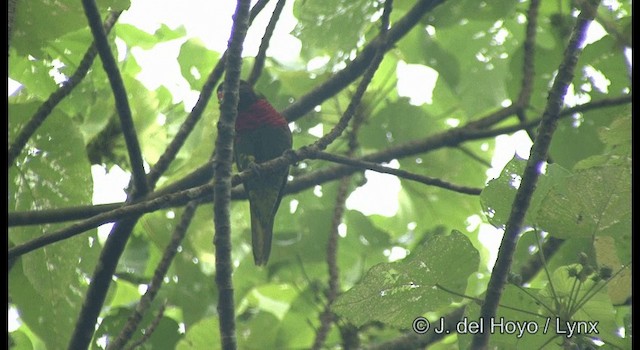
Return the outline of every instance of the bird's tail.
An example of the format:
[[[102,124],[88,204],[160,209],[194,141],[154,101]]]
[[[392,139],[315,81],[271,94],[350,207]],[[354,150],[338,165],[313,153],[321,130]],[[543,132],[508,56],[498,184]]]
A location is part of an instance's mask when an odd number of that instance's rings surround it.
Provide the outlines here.
[[[272,241],[274,217],[272,213],[264,213],[259,206],[252,203],[251,214],[252,247],[255,265],[260,266],[266,265],[270,255]]]

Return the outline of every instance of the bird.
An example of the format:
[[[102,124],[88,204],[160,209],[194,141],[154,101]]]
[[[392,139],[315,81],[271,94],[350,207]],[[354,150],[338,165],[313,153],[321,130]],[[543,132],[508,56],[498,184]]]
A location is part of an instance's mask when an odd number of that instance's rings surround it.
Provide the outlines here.
[[[292,134],[289,128],[287,120],[271,105],[263,95],[256,93],[251,85],[244,80],[240,80],[237,115],[235,123],[234,156],[237,167],[240,172],[249,169],[256,170],[256,165],[280,156],[292,147]],[[288,176],[289,170],[288,166],[269,173],[260,173],[242,182],[249,199],[252,237],[252,248],[255,266],[265,266],[270,256],[272,241],[274,220],[281,201]],[[223,83],[217,87],[217,96],[221,105],[224,98]]]

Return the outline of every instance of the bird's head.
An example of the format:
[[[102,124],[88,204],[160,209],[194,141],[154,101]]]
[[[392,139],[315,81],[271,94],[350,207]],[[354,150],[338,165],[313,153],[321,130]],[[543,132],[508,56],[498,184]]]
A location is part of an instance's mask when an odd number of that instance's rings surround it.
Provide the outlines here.
[[[261,99],[255,92],[250,84],[244,80],[240,80],[239,85],[239,95],[238,110],[243,110],[249,107],[258,100]],[[217,95],[219,103],[222,104],[224,97],[223,84],[221,83],[217,89]]]

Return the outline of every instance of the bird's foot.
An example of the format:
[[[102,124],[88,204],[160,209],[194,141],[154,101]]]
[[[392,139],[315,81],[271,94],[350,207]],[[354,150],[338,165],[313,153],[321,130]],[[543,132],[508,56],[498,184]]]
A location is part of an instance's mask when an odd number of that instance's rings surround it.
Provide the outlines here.
[[[260,166],[256,163],[252,161],[247,164],[247,169],[254,173],[257,178],[260,179],[261,175]]]
[[[291,149],[288,149],[284,151],[282,155],[288,159],[292,162],[292,165],[297,166],[300,160],[296,152]]]

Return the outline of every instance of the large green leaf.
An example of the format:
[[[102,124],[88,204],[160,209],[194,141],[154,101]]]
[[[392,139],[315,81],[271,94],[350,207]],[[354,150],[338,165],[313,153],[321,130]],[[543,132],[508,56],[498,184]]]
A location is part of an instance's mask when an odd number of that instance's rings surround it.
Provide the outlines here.
[[[201,319],[198,323],[187,329],[187,331],[183,339],[178,342],[176,346],[176,350],[196,350],[205,348],[210,349],[220,349],[220,339],[218,330],[219,326],[218,317],[210,317],[212,318]]]
[[[10,283],[9,293],[18,307],[23,311],[22,317],[32,330],[55,348],[64,348],[70,335],[67,330],[73,328],[88,282],[81,276],[90,275],[97,260],[99,245],[94,229],[81,235],[50,245],[29,253],[20,258],[22,264],[13,270],[20,270],[24,275],[15,272]],[[93,184],[81,134],[72,122],[64,114],[54,111],[29,141],[9,172],[9,211],[18,211],[50,209],[91,203]],[[43,226],[25,226],[10,228],[9,241],[16,246],[66,226],[63,223]],[[38,103],[9,105],[10,140],[38,108]],[[42,301],[34,304],[34,300]]]
[[[569,177],[565,187],[554,187],[541,203],[540,210],[537,215],[537,221],[542,228],[558,238],[567,238],[577,236],[610,235],[617,237],[629,237],[631,230],[631,175],[630,168],[622,166],[608,166],[606,167],[596,167],[579,171]]]
[[[537,220],[542,228],[559,238],[577,237],[581,236],[586,237],[601,235],[612,236],[629,247],[631,231],[631,161],[630,146],[631,136],[629,129],[631,120],[627,117],[617,119],[609,128],[600,128],[600,138],[608,145],[604,154],[594,156],[584,159],[576,164],[574,173],[568,179],[567,183],[562,186],[555,185],[544,199],[537,215]]]
[[[497,227],[503,227],[507,222],[511,212],[511,207],[520,183],[522,174],[526,165],[527,161],[520,158],[516,155],[510,162],[506,164],[501,174],[498,178],[491,180],[483,190],[480,197],[483,209],[490,223]],[[525,224],[533,226],[534,223],[531,212],[535,213],[540,205],[541,200],[554,184],[559,188],[563,188],[566,184],[570,172],[555,164],[549,164],[544,175],[539,178],[525,220]]]
[[[219,59],[220,55],[213,51],[207,49],[201,41],[196,39],[191,39],[182,44],[178,58],[182,75],[190,85],[192,89],[197,91],[201,90],[203,85],[211,71]]]
[[[441,286],[459,293],[464,293],[469,275],[478,269],[479,255],[470,242],[462,233],[455,231],[448,235],[436,235],[415,250],[404,260],[392,263],[384,263],[376,265],[369,270],[360,283],[339,297],[333,305],[332,309],[341,316],[346,317],[357,326],[373,321],[379,321],[398,328],[409,328],[411,320],[427,312],[433,312],[450,305],[459,298],[439,288]]]

